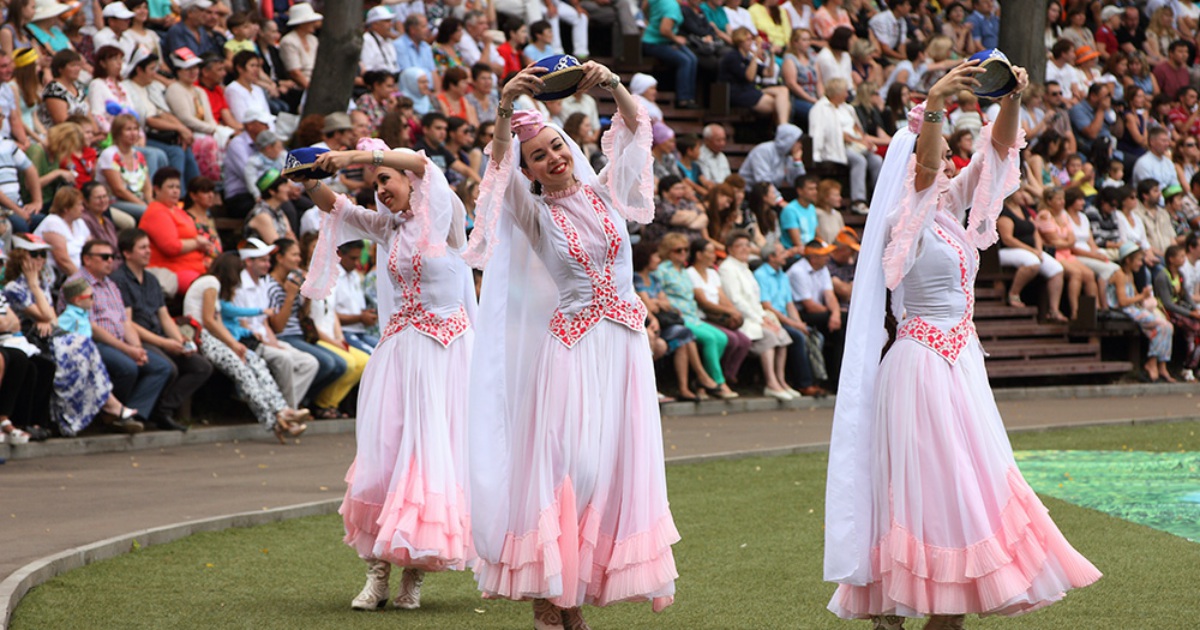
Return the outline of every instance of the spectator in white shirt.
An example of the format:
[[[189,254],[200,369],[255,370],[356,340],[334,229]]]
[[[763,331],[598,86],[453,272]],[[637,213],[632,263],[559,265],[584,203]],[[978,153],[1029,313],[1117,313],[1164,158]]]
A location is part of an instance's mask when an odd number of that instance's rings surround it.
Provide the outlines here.
[[[1149,130],[1147,140],[1149,151],[1141,156],[1136,162],[1133,170],[1132,185],[1136,187],[1144,180],[1153,180],[1159,183],[1160,189],[1165,189],[1173,185],[1179,185],[1178,174],[1168,153],[1170,148],[1170,139],[1167,130],[1161,127],[1155,127]]]
[[[225,87],[225,96],[227,104],[235,120],[240,124],[245,124],[246,111],[253,109],[265,111],[270,110],[266,92],[263,88],[256,84],[260,77],[262,60],[258,55],[251,51],[242,51],[234,55],[232,62],[236,79]],[[274,129],[273,125],[269,128]]]
[[[365,243],[361,239],[341,244],[338,248],[339,262],[339,272],[334,291],[334,309],[341,324],[344,338],[348,344],[370,355],[379,343],[379,339],[367,333],[367,329],[377,325],[378,315],[376,311],[367,307],[362,275],[358,269]]]
[[[851,209],[862,214],[866,213],[866,204],[882,166],[882,159],[875,151],[875,142],[864,133],[853,106],[846,102],[849,91],[847,82],[840,78],[827,80],[824,97],[810,110],[809,125],[812,138],[813,163],[828,162],[847,165],[850,172]]]
[[[267,314],[242,319],[241,324],[261,342],[255,352],[262,357],[290,408],[298,408],[305,393],[309,388],[316,376],[319,364],[315,357],[278,340],[266,320]],[[239,244],[238,252],[244,263],[240,285],[234,295],[233,304],[240,307],[254,308],[273,313],[266,279],[270,266],[270,253],[276,249],[252,237]]]
[[[878,47],[882,56],[898,61],[907,61],[906,47],[907,37],[907,23],[906,18],[910,12],[913,0],[891,0],[889,4],[890,10],[879,13],[869,20],[869,27],[871,38]]]
[[[104,7],[102,14],[106,27],[93,34],[93,49],[97,51],[104,46],[114,46],[120,48],[124,53],[126,59],[130,59],[137,47],[137,43],[129,29],[134,15],[122,2],[114,2]]]
[[[497,74],[503,74],[505,65],[503,57],[499,53],[496,45],[487,34],[489,24],[485,14],[481,11],[473,10],[467,12],[463,19],[463,35],[455,47],[461,57],[464,67],[470,67],[481,62],[486,63]]]
[[[393,75],[398,75],[400,68],[398,62],[397,53],[392,35],[392,24],[395,16],[387,6],[378,6],[371,9],[367,14],[360,59],[361,72],[380,71]]]
[[[842,349],[844,345],[844,331],[840,304],[827,266],[830,255],[837,247],[815,239],[805,245],[803,258],[789,268],[787,274],[797,309],[803,321],[821,332],[825,337],[824,352],[829,375],[836,379],[840,366]]]
[[[1047,60],[1045,79],[1045,83],[1055,82],[1063,88],[1063,96],[1068,106],[1086,98],[1086,86],[1081,75],[1074,66],[1075,56],[1075,48],[1072,42],[1064,39],[1058,41],[1051,50],[1051,58]]]
[[[715,123],[704,127],[702,133],[702,144],[698,161],[705,176],[714,183],[722,183],[732,173],[727,156],[723,152],[727,144],[727,132],[723,126]]]

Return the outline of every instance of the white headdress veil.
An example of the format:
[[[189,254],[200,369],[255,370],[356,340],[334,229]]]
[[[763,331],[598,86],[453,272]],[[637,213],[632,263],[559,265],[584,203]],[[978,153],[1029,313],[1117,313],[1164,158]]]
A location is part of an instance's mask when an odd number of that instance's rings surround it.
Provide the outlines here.
[[[888,339],[885,323],[887,296],[883,260],[890,229],[900,209],[917,135],[911,123],[892,138],[872,199],[856,267],[854,294],[848,318],[845,348],[841,368],[829,455],[825,512],[825,553],[824,576],[827,581],[864,585],[871,580],[870,554],[875,535],[871,472],[874,449],[872,427],[876,412],[876,381],[883,349]]]

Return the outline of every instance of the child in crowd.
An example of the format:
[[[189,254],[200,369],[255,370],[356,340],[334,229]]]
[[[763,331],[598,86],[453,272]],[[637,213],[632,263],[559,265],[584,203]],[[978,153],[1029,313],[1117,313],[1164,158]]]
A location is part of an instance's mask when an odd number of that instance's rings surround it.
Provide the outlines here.
[[[1123,180],[1124,176],[1124,165],[1122,161],[1118,160],[1112,160],[1109,164],[1105,177],[1101,185],[1102,188],[1119,188],[1125,185]]]
[[[552,25],[547,20],[540,20],[529,25],[529,42],[522,52],[529,62],[534,62],[554,54],[553,39],[554,39]]]
[[[227,26],[233,37],[224,43],[224,50],[227,63],[232,67],[232,59],[238,52],[247,51],[258,53],[257,46],[254,41],[258,33],[258,26],[251,18],[249,13],[242,12],[232,15],[227,21]]]
[[[970,90],[961,90],[957,97],[958,109],[950,115],[954,131],[965,130],[970,132],[973,139],[977,140],[984,122],[978,103],[978,99]]]
[[[254,143],[255,151],[247,161],[246,168],[244,174],[247,188],[254,196],[257,201],[261,196],[258,186],[259,179],[270,170],[281,172],[285,169],[284,160],[285,154],[283,144],[279,137],[272,131],[266,130],[259,134]]]
[[[92,286],[86,279],[81,277],[69,281],[62,285],[61,291],[67,306],[59,316],[57,324],[59,328],[69,333],[92,339],[93,334],[90,319],[90,312],[94,302],[94,295]],[[116,408],[121,409],[120,418],[126,420],[134,417],[139,413],[137,409],[124,407],[116,397],[110,393],[104,409]]]
[[[1092,163],[1085,163],[1080,155],[1073,154],[1067,158],[1066,169],[1071,181],[1071,186],[1079,188],[1090,202],[1098,192],[1095,186],[1095,171]]]
[[[92,337],[92,329],[90,321],[90,311],[94,302],[94,297],[92,287],[85,278],[77,278],[65,283],[61,289],[67,305],[58,320],[58,327],[68,332],[90,338]]]

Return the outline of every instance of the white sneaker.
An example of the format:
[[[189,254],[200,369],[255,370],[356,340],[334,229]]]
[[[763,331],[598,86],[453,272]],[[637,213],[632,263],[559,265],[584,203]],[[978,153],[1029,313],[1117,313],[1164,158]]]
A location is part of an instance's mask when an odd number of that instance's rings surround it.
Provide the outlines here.
[[[785,402],[793,400],[795,397],[789,392],[785,390],[776,390],[769,388],[764,388],[763,392],[764,396],[775,398]]]
[[[1196,382],[1196,377],[1192,369],[1182,369],[1181,374],[1182,380],[1185,382]]]
[[[387,604],[389,597],[389,586],[390,564],[381,560],[368,560],[367,581],[359,595],[352,602],[352,609],[371,611],[381,609]]]

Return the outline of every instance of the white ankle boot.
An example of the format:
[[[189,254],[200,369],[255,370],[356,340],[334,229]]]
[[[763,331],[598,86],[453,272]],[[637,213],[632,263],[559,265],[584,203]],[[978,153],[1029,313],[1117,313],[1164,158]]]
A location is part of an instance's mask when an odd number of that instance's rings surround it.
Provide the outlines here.
[[[423,581],[424,571],[412,568],[403,569],[401,584],[397,595],[394,601],[394,605],[399,608],[408,609],[416,609],[420,607],[421,588]]]
[[[352,608],[356,610],[378,610],[385,606],[389,597],[389,588],[390,564],[381,560],[368,560],[367,578],[366,583],[359,595],[352,602]]]

